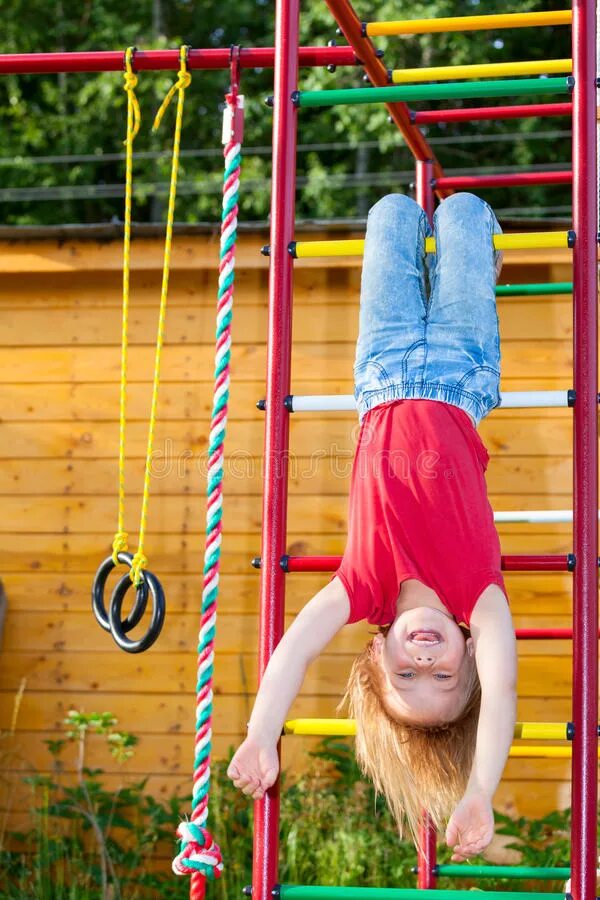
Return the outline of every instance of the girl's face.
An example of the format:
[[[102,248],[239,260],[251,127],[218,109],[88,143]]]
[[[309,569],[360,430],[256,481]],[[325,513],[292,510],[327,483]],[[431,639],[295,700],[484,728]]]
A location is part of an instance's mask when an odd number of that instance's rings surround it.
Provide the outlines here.
[[[375,637],[375,649],[384,677],[384,698],[391,714],[403,720],[424,725],[437,725],[456,719],[464,707],[473,673],[474,659],[474,645],[470,637],[465,640],[463,633],[449,614],[435,608],[420,606],[403,611],[396,619],[385,637],[380,634]]]

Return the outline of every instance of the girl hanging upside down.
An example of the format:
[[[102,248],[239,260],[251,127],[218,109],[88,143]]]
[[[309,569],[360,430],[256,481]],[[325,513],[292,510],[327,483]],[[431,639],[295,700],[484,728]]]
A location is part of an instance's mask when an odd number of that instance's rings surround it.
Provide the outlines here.
[[[434,217],[435,255],[425,256],[425,238],[432,233],[423,209],[405,195],[386,195],[369,212],[361,290],[359,334],[354,371],[355,392],[361,424],[351,478],[348,539],[341,565],[329,583],[302,609],[274,652],[261,683],[245,739],[227,770],[235,785],[252,798],[261,798],[279,774],[277,745],[289,707],[299,691],[308,666],[344,624],[366,620],[380,629],[352,665],[346,695],[357,728],[356,753],[362,769],[386,798],[400,829],[407,824],[414,838],[424,808],[439,828],[446,824],[446,840],[458,861],[479,853],[491,842],[494,826],[491,802],[506,762],[513,735],[516,701],[516,644],[501,569],[500,547],[486,488],[485,473],[490,456],[475,428],[499,402],[500,349],[494,284],[503,262],[492,241],[501,229],[490,206],[472,194],[456,194],[443,201]]]

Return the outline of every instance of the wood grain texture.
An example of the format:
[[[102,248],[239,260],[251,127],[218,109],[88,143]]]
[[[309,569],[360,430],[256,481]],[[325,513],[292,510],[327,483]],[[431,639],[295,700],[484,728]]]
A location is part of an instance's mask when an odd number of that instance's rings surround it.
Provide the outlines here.
[[[124,656],[91,617],[89,593],[94,570],[108,551],[115,525],[121,246],[111,241],[17,241],[0,243],[0,378],[3,398],[0,425],[0,571],[10,604],[0,654],[0,731],[10,728],[17,692],[24,687],[8,775],[13,790],[24,770],[50,768],[44,741],[57,736],[68,709],[109,710],[142,740],[126,772],[150,776],[148,788],[159,796],[190,793],[193,744],[195,655],[202,577],[206,444],[211,406],[218,243],[216,234],[175,240],[147,551],[167,587],[167,621],[158,645],[142,657]],[[259,251],[266,235],[243,235],[239,245],[233,332],[232,389],[226,445],[224,528],[216,673],[215,754],[224,757],[244,732],[256,684],[257,607],[260,575],[249,563],[260,552],[263,434],[264,415],[254,405],[265,393],[268,267]],[[356,414],[334,413],[326,415],[296,414],[290,420],[290,493],[287,552],[294,555],[342,554],[346,540],[348,479],[357,433]],[[295,393],[350,393],[358,311],[361,259],[298,260],[294,275],[292,388]],[[553,410],[497,410],[482,423],[480,433],[492,456],[486,478],[494,509],[572,507],[571,411]],[[502,390],[567,390],[572,382],[572,312],[570,295],[500,299],[498,305],[502,342]],[[137,238],[133,244],[131,382],[128,401],[127,470],[130,528],[135,544],[160,277],[161,241]],[[519,717],[529,720],[566,721],[570,714],[571,642],[523,642],[519,648]],[[497,807],[530,815],[569,803],[569,765],[561,761],[510,761],[496,799]],[[370,634],[361,623],[343,630],[312,668],[290,715],[333,716],[353,657]],[[513,573],[505,575],[516,626],[569,625],[572,577],[569,573]],[[510,524],[498,526],[503,553],[567,553],[572,549],[571,524]],[[507,252],[502,282],[570,280],[569,252]],[[286,578],[286,623],[331,576],[298,573]],[[293,774],[302,771],[314,739],[285,738],[282,758]],[[99,741],[89,761],[108,770],[108,784],[122,777]]]

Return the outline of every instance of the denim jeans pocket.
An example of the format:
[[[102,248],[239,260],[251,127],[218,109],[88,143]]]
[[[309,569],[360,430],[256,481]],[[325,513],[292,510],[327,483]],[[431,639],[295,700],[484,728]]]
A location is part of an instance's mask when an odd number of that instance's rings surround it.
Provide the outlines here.
[[[376,360],[372,359],[368,359],[360,362],[354,366],[355,397],[386,388],[390,386],[392,382],[384,366]]]

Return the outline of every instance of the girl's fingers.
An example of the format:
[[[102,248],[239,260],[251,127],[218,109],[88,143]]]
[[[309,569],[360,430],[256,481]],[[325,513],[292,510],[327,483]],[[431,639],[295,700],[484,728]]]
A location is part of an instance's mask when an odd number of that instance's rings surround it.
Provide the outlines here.
[[[259,788],[259,781],[255,778],[251,778],[242,789],[243,793],[249,796],[253,795],[255,791]]]

